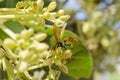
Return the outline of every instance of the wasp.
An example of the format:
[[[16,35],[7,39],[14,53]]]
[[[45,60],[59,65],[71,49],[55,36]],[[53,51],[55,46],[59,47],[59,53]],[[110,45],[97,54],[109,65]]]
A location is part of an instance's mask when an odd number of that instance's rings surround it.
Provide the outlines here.
[[[65,23],[61,30],[60,36],[58,36],[57,28],[54,24],[53,28],[53,32],[56,40],[56,44],[54,48],[52,49],[55,49],[59,47],[62,47],[66,50],[67,49],[66,46],[70,46],[72,44],[66,44],[66,42],[70,42],[77,43],[78,41],[78,40],[71,37],[68,37],[63,40],[65,41],[62,41],[62,37],[64,33],[66,27],[66,23]]]

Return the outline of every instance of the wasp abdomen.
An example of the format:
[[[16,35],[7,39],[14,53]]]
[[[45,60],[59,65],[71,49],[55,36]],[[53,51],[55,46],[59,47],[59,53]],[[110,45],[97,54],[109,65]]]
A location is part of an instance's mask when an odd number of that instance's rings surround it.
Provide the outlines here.
[[[70,42],[77,43],[78,41],[78,40],[74,38],[69,37],[64,40],[66,42]]]

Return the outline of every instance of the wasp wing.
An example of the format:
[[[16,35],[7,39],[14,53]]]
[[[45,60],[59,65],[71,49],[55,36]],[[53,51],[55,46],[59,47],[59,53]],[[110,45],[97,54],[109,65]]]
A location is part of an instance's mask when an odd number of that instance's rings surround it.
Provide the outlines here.
[[[60,36],[60,40],[62,40],[62,37],[63,35],[67,24],[65,23],[61,30]]]
[[[54,35],[57,42],[58,44],[59,39],[57,29],[56,25],[54,25],[53,28]]]

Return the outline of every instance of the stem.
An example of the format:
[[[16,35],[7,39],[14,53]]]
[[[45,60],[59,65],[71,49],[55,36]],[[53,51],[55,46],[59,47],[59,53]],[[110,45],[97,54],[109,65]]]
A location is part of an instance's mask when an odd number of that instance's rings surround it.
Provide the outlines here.
[[[12,19],[25,20],[36,20],[36,19],[38,16],[41,17],[41,15],[40,13],[37,17],[37,15],[33,13],[31,13],[26,9],[18,9],[18,10],[15,8],[0,8],[0,20],[7,20]]]
[[[8,15],[13,14],[24,14],[26,10],[27,13],[27,9],[18,9],[18,10],[15,8],[0,8],[0,15],[5,15],[10,14]]]
[[[16,8],[0,8],[0,12],[7,12],[7,11],[11,12],[16,11]]]
[[[28,67],[28,71],[31,70],[32,70],[46,66],[47,66],[52,64],[51,60],[46,60],[48,61],[45,61],[42,63],[32,66]]]
[[[13,32],[8,28],[1,23],[0,24],[0,28],[9,36],[13,39],[16,40],[16,36],[14,32]]]
[[[12,19],[25,20],[36,20],[36,15],[34,14],[20,14],[14,15],[16,14],[12,15],[13,14],[9,15],[3,14],[5,15],[0,15],[0,20],[7,20]]]
[[[25,71],[24,74],[31,80],[32,80],[32,78],[30,74],[29,75],[28,71]]]

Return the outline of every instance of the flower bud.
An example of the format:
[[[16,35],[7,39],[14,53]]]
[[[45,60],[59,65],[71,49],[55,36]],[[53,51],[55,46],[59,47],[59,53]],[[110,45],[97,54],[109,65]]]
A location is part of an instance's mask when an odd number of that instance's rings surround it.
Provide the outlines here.
[[[63,55],[63,59],[67,59],[71,58],[72,54],[71,50],[66,50]]]
[[[110,41],[106,38],[102,38],[101,43],[103,47],[108,48],[110,45]]]
[[[62,15],[64,16],[60,16],[59,19],[63,21],[67,21],[70,17],[69,15]]]
[[[56,2],[51,2],[48,6],[48,11],[53,11],[56,7]]]
[[[25,40],[23,39],[21,39],[17,41],[17,45],[23,48],[26,48],[29,44],[29,42],[25,42]]]
[[[114,36],[114,32],[113,31],[109,31],[108,33],[112,38]]]
[[[94,16],[91,18],[95,21],[99,19],[103,16],[103,13],[100,11],[95,11],[92,16]]]
[[[41,10],[42,9],[44,5],[44,1],[42,0],[37,0],[37,6],[38,10]]]
[[[56,17],[58,16],[56,12],[51,12],[51,14],[50,12],[51,16]]]
[[[34,34],[34,32],[33,28],[29,28],[31,29],[28,29],[28,33],[30,36]]]
[[[6,38],[3,43],[5,46],[11,49],[13,49],[17,46],[16,45],[15,41],[9,38]]]
[[[28,7],[27,2],[28,1],[24,1],[23,4],[22,4],[24,9]]]
[[[23,61],[21,61],[18,65],[17,67],[19,72],[25,72],[27,70],[28,64],[27,62]]]
[[[21,37],[21,35],[16,33],[16,40],[19,40]]]
[[[115,15],[117,11],[117,7],[116,9],[115,5],[111,5],[110,7],[109,5],[109,10],[111,15]]]
[[[40,33],[35,35],[35,39],[38,41],[43,41],[47,36],[48,35],[44,33]]]
[[[59,10],[58,12],[58,16],[60,16],[64,15],[65,11],[63,10]]]
[[[37,54],[32,54],[32,56],[31,56],[29,61],[27,62],[30,62],[32,64],[38,63],[40,58],[39,58]]]
[[[44,13],[43,16],[43,18],[48,19],[50,18],[51,14],[49,13]]]
[[[30,46],[30,48],[35,50],[39,52],[42,52],[48,49],[50,47],[48,45],[44,43],[40,43],[36,41],[34,41]]]
[[[91,43],[89,44],[88,45],[88,49],[91,51],[97,49],[98,47],[97,43]]]
[[[31,12],[37,12],[38,10],[37,11],[38,7],[37,9],[37,3],[36,2],[32,2],[31,6],[32,4],[32,7],[30,9]]]
[[[48,58],[50,55],[48,51],[45,51],[39,54],[40,58]]]
[[[82,29],[83,33],[89,33],[91,30],[90,26],[91,27],[90,23],[86,22],[85,24],[84,22]]]
[[[39,18],[37,22],[38,22],[39,25],[44,26],[45,24],[45,20],[43,18]]]
[[[23,50],[25,51],[20,51],[19,53],[19,57],[23,60],[29,59],[29,58],[31,54],[29,50]]]
[[[23,1],[19,2],[16,4],[16,9],[18,9],[22,7],[23,5]]]
[[[35,48],[37,49],[35,50],[42,52],[48,49],[50,47],[46,44],[44,43],[41,43],[37,44]]]
[[[56,25],[61,27],[62,26],[64,25],[64,21],[60,20],[61,19],[56,19],[55,23]]]
[[[47,8],[43,8],[42,10],[42,14],[43,13],[47,12]]]
[[[34,30],[31,28],[27,30],[23,30],[21,33],[21,37],[24,38],[29,38],[32,34],[33,36]]]

